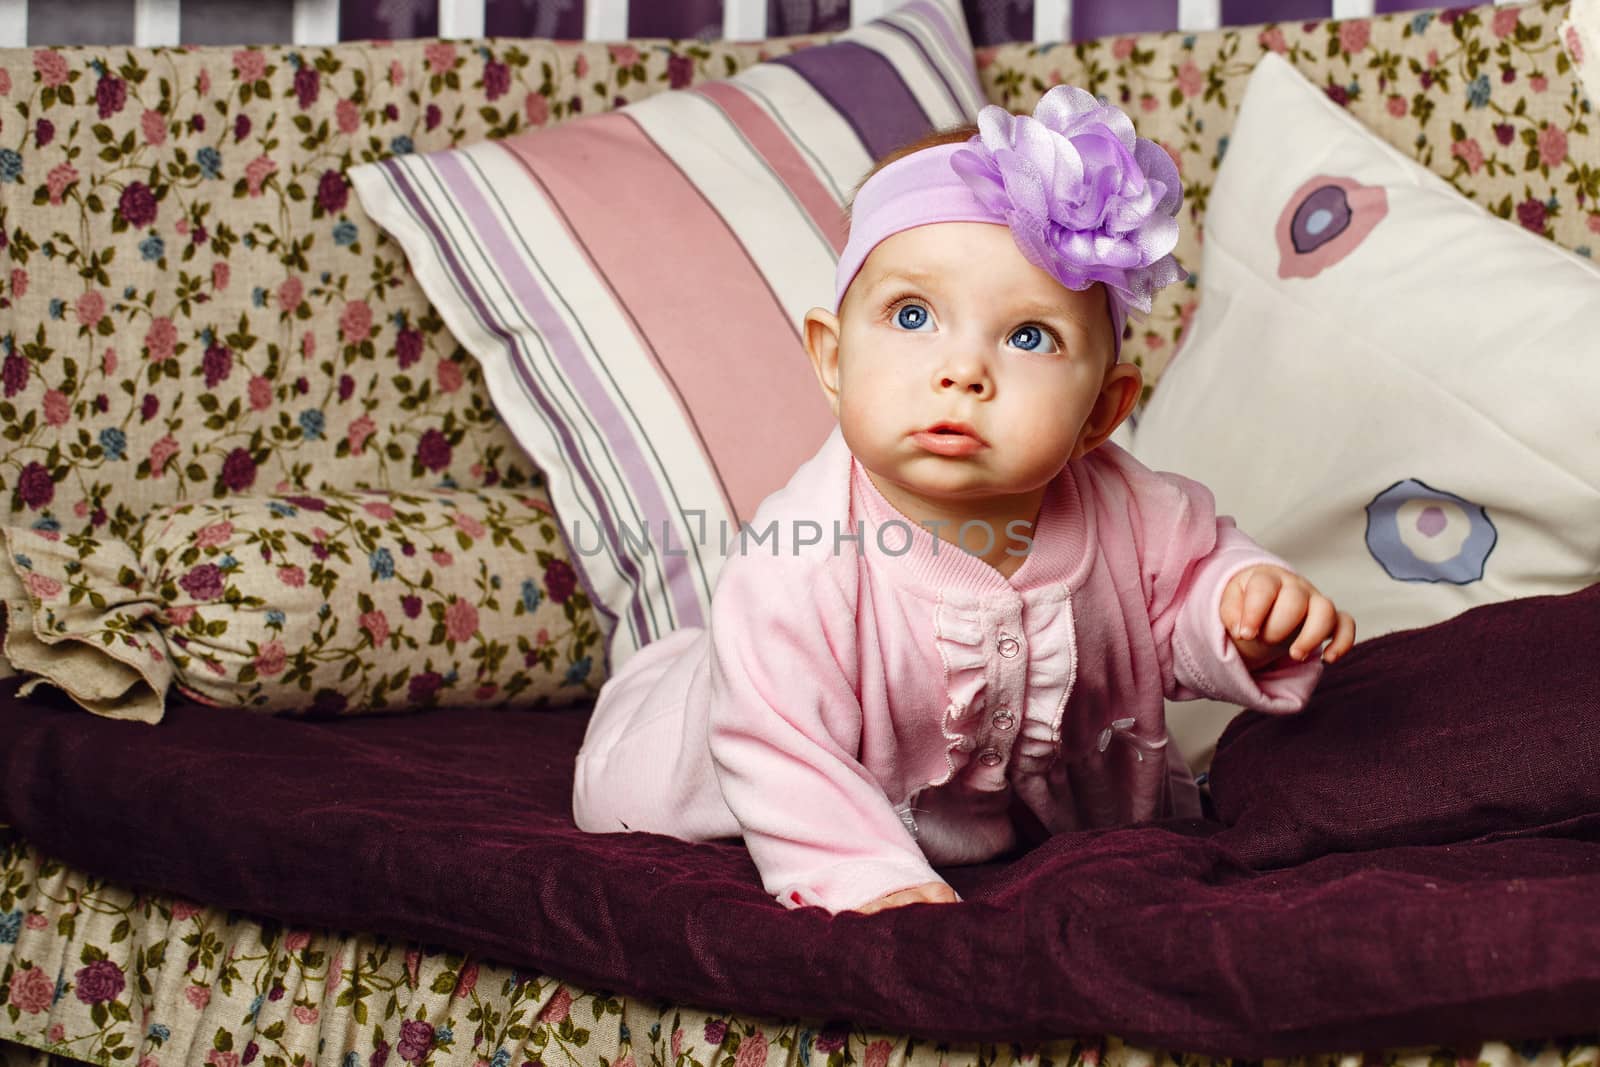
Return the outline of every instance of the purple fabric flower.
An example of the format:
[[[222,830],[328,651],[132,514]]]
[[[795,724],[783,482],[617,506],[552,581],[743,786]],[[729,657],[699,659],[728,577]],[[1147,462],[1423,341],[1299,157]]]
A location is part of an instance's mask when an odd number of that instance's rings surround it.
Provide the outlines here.
[[[250,1064],[255,1060],[259,1053],[259,1044],[253,1040],[247,1043],[240,1060],[241,1064],[246,1065]]]
[[[1501,146],[1509,146],[1515,138],[1515,129],[1510,123],[1500,123],[1493,127],[1496,139]]]
[[[353,394],[356,385],[355,380],[350,374],[342,374],[339,379],[338,386],[338,396],[341,401],[347,401]]]
[[[220,344],[212,344],[205,351],[202,362],[205,385],[209,389],[213,389],[230,375],[232,367],[232,351]]]
[[[845,1044],[845,1034],[835,1030],[823,1030],[816,1038],[814,1042],[814,1049],[821,1053],[828,1054],[842,1049]]]
[[[390,1053],[390,1045],[380,1038],[369,1058],[369,1067],[385,1067]]]
[[[1128,309],[1149,312],[1154,291],[1187,276],[1172,255],[1180,233],[1176,216],[1182,202],[1182,187],[1175,163],[1161,146],[1136,136],[1132,122],[1120,109],[1099,103],[1090,93],[1072,86],[1056,86],[1041,99],[1032,117],[1016,115],[994,105],[979,112],[979,132],[950,162],[986,209],[1004,218],[1025,257],[1069,289],[1080,292],[1096,282],[1104,283],[1124,317]]]
[[[1342,107],[1348,105],[1350,98],[1348,89],[1344,85],[1331,84],[1325,87],[1324,91],[1328,98]]]
[[[204,563],[193,568],[178,581],[178,585],[195,600],[208,601],[214,600],[222,596],[225,587],[222,573],[216,564]]]
[[[158,208],[156,198],[148,186],[141,182],[135,181],[128,184],[123,190],[119,198],[118,211],[126,222],[132,227],[141,228],[150,224],[156,219]]]
[[[445,469],[450,463],[452,456],[452,449],[448,440],[442,432],[437,429],[430,429],[423,434],[418,444],[416,456],[417,462],[426,469],[437,472]]]
[[[714,1046],[720,1046],[726,1036],[728,1025],[725,1020],[714,1019],[706,1022],[704,1029],[704,1038],[707,1044]]]
[[[412,595],[408,595],[401,598],[401,603],[402,609],[407,618],[414,619],[418,618],[421,612],[422,604],[420,597]]]
[[[421,332],[408,327],[399,331],[396,340],[396,351],[397,359],[400,369],[405,369],[416,363],[420,358],[423,345],[423,338]]]
[[[437,672],[429,671],[412,676],[408,684],[408,694],[413,703],[425,703],[434,699],[442,684],[442,677]],[[401,1056],[410,1059],[404,1054],[405,1040],[403,1037],[401,1048]]]
[[[304,510],[319,512],[324,512],[327,508],[326,501],[321,498],[307,495],[286,496],[286,502]]]
[[[349,193],[345,178],[339,170],[329,169],[324,172],[319,180],[317,195],[317,202],[325,213],[334,214],[343,211],[348,202]]]
[[[252,122],[248,115],[241,113],[235,119],[233,131],[235,142],[241,142],[250,134],[252,127]]]
[[[112,961],[103,959],[94,961],[75,972],[76,996],[82,1002],[90,1005],[115,1000],[125,987],[125,978],[120,968]]]
[[[547,564],[544,576],[546,590],[552,601],[562,605],[571,597],[576,588],[577,582],[576,573],[567,561],[557,558]]]
[[[36,146],[41,148],[46,146],[53,140],[55,133],[54,124],[48,119],[42,118],[37,121],[35,136]]]
[[[247,449],[240,447],[232,450],[224,460],[221,477],[224,485],[232,491],[240,492],[253,486],[257,470],[255,461]]]
[[[5,357],[0,373],[0,380],[3,384],[4,396],[9,398],[19,393],[26,387],[29,375],[28,361],[18,353],[13,353]]]
[[[1523,227],[1535,233],[1542,235],[1545,227],[1547,212],[1546,204],[1534,198],[1530,198],[1517,205],[1516,211],[1518,220]]]
[[[52,501],[54,492],[54,483],[50,473],[43,465],[35,461],[27,464],[20,473],[17,484],[17,491],[23,503],[30,509],[37,510],[46,506]]]
[[[108,76],[100,79],[96,88],[96,99],[99,117],[104,120],[121,111],[126,102],[127,91],[125,82],[119,78]]]
[[[491,61],[486,64],[484,72],[484,88],[487,99],[493,101],[504,95],[510,89],[510,73],[508,65],[499,61]]]
[[[669,57],[667,67],[670,87],[674,89],[681,88],[690,84],[693,79],[694,69],[693,60],[687,56],[673,55]]]
[[[320,75],[314,68],[303,66],[296,71],[293,81],[294,89],[301,110],[309,109],[317,100],[320,90]]]
[[[334,689],[322,688],[316,694],[313,701],[313,713],[319,716],[333,717],[342,713],[348,707],[348,698]]]
[[[434,1044],[434,1027],[417,1019],[407,1019],[400,1026],[400,1045],[395,1046],[395,1053],[404,1061],[416,1063],[427,1059],[427,1054]]]
[[[424,115],[425,129],[431,131],[437,127],[442,120],[442,112],[436,104],[430,103],[425,110]]]
[[[152,393],[147,393],[144,397],[141,406],[141,415],[142,421],[148,422],[159,412],[159,399]]]

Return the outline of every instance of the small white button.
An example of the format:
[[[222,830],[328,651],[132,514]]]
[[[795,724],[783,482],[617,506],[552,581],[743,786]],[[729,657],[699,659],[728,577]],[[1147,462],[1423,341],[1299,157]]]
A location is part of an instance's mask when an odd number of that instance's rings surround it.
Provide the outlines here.
[[[1012,713],[1006,709],[1002,709],[993,717],[993,724],[997,730],[1008,731],[1012,729],[1015,723],[1015,719]]]
[[[1001,763],[1003,758],[999,752],[993,748],[989,748],[980,753],[977,757],[980,763],[985,766],[992,767]]]
[[[1001,656],[1007,658],[1012,658],[1017,655],[1020,647],[1019,642],[1013,637],[1007,634],[1001,636],[997,646],[998,651]]]

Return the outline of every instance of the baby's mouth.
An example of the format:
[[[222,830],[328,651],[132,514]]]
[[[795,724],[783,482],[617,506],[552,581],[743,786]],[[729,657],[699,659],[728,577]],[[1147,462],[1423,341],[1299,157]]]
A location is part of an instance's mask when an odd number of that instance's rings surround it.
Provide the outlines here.
[[[953,422],[940,422],[926,428],[922,433],[953,437],[968,437],[982,444],[986,444],[973,427],[965,423]]]
[[[954,422],[939,422],[915,433],[913,437],[917,444],[925,450],[939,455],[956,457],[967,456],[988,447],[986,443],[969,424]]]

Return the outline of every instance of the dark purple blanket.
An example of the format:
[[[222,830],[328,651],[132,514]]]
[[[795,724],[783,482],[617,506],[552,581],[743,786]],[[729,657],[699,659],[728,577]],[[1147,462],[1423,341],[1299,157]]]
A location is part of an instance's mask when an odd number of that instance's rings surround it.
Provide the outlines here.
[[[0,816],[46,853],[108,878],[287,921],[417,939],[600,988],[743,1013],[832,1020],[943,1039],[1025,1040],[1102,1032],[1175,1050],[1255,1058],[1357,1048],[1546,1037],[1592,1029],[1600,986],[1600,763],[1594,739],[1600,718],[1592,678],[1581,686],[1587,709],[1551,705],[1569,742],[1558,766],[1538,767],[1554,746],[1510,748],[1473,724],[1476,747],[1414,745],[1414,759],[1537,782],[1541,773],[1564,783],[1556,808],[1540,809],[1535,788],[1511,815],[1465,818],[1455,836],[1436,810],[1425,811],[1427,847],[1407,845],[1404,812],[1392,812],[1367,852],[1358,825],[1302,838],[1232,794],[1234,824],[1185,822],[1062,836],[1009,863],[949,872],[968,903],[832,918],[819,910],[785,911],[765,895],[741,846],[687,844],[649,835],[581,835],[569,820],[570,765],[583,731],[583,714],[456,711],[329,723],[265,718],[181,705],[157,728],[102,720],[52,701],[18,701],[1,686]],[[1440,628],[1366,642],[1332,672],[1314,707],[1294,723],[1303,745],[1364,748],[1400,723],[1425,738],[1427,717],[1498,716],[1512,731],[1551,730],[1553,722],[1518,715],[1518,695],[1542,671],[1494,656],[1499,637],[1547,627],[1550,655],[1592,654],[1600,635],[1600,588],[1581,595],[1479,610]],[[1403,663],[1444,657],[1426,707],[1387,708],[1385,717],[1360,716],[1340,694],[1367,692],[1375,671],[1404,671],[1384,648],[1410,640]],[[1270,739],[1257,724],[1247,731],[1258,758],[1235,761],[1266,782],[1267,799],[1294,796],[1295,761],[1272,761]],[[1340,821],[1332,757],[1316,766],[1323,822]],[[1351,778],[1347,795],[1366,796],[1377,783]]]

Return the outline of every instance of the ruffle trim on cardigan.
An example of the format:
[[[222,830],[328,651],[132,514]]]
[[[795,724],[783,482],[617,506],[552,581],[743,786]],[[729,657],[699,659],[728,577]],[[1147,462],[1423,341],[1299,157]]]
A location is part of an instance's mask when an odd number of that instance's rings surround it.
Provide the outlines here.
[[[1023,615],[1027,650],[1026,697],[1012,754],[1019,770],[1040,771],[1059,753],[1063,713],[1076,680],[1077,661],[1075,628],[1070,591],[1065,586],[1024,594],[1030,609]],[[928,784],[935,787],[948,781],[956,769],[953,753],[970,749],[973,716],[984,709],[992,638],[985,628],[985,613],[981,608],[962,606],[941,598],[935,613],[935,644],[945,671],[946,706],[942,730],[949,742],[944,775]]]

